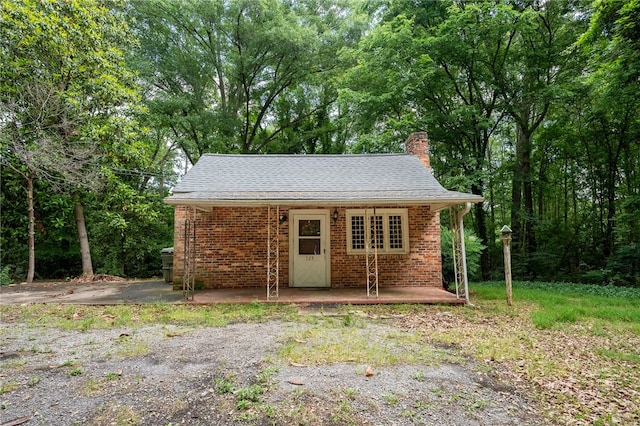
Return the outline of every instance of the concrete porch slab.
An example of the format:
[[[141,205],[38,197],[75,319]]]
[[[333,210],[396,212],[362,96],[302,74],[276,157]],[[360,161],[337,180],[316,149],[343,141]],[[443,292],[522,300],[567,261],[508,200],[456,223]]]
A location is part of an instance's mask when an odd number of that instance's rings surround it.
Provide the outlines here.
[[[367,297],[366,288],[312,288],[306,289],[300,288],[280,287],[278,298],[270,298],[269,303],[320,304],[351,304],[356,305],[379,304],[466,304],[466,299],[458,299],[455,294],[450,293],[442,289],[430,287],[389,287],[379,288],[378,297]],[[196,291],[193,298],[187,303],[196,304],[239,303],[267,302],[266,288],[244,288],[204,290]]]

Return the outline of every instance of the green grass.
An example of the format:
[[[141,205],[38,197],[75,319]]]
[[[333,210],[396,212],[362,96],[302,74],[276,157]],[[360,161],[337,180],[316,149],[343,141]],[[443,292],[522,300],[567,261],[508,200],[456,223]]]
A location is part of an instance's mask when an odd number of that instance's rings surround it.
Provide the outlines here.
[[[640,289],[633,288],[562,283],[514,282],[513,287],[514,301],[532,304],[531,319],[534,325],[540,329],[545,329],[561,327],[565,324],[570,324],[583,321],[604,322],[610,325],[614,323],[636,334],[640,334]],[[483,301],[494,301],[505,300],[505,290],[503,282],[486,282],[471,285],[476,298]]]
[[[235,322],[259,322],[270,318],[297,319],[297,306],[256,303],[249,304],[225,304],[206,306],[193,306],[166,304],[161,303],[135,306],[123,305],[95,307],[87,306],[37,304],[22,306],[3,306],[2,317],[23,322],[32,327],[52,327],[82,331],[105,328],[163,324],[169,324],[188,327],[201,326],[219,327]],[[584,320],[593,320],[623,323],[635,333],[640,334],[640,289],[565,283],[523,282],[517,281],[513,283],[514,302],[533,304],[531,318],[535,326],[542,329],[551,328]],[[471,284],[472,301],[496,302],[505,300],[504,282],[485,282]],[[379,305],[360,309],[374,315],[411,314],[422,307],[414,305]],[[502,315],[510,315],[510,309],[503,303],[489,304],[484,307]],[[346,327],[357,326],[358,319],[347,314],[341,324]]]
[[[636,352],[628,352],[616,351],[608,349],[597,349],[596,352],[599,356],[610,359],[615,360],[624,361],[629,363],[636,364],[640,366],[640,355]]]
[[[122,425],[137,425],[141,424],[141,415],[132,408],[127,406],[118,405],[114,403],[110,403],[108,405],[101,406],[97,408],[98,415],[92,419],[91,424],[106,424],[119,426]]]
[[[12,392],[18,389],[19,387],[18,383],[14,380],[10,380],[5,382],[0,383],[0,395],[4,395],[3,394]]]
[[[233,391],[235,384],[231,377],[225,377],[223,378],[214,378],[214,389],[217,394],[225,394],[230,393]]]
[[[116,351],[114,355],[119,359],[126,359],[142,357],[150,353],[151,349],[149,345],[145,340],[133,338],[126,338],[120,340]]]
[[[224,304],[205,306],[197,306],[166,304],[159,303],[144,305],[86,306],[37,304],[22,306],[12,305],[3,307],[3,317],[23,322],[30,328],[47,327],[84,331],[95,329],[148,325],[167,324],[191,327],[221,327],[234,322],[259,322],[271,318],[287,319],[296,316],[297,310],[296,306],[254,303],[250,304]]]
[[[212,382],[215,393],[234,402],[240,418],[251,424],[266,418],[272,424],[320,424],[319,414],[306,407],[308,394],[302,389],[283,405],[269,405],[264,397],[273,387],[278,365],[290,363],[321,365],[336,363],[354,363],[354,374],[363,375],[365,366],[380,367],[405,364],[432,365],[444,362],[465,363],[469,356],[478,362],[478,371],[508,370],[533,383],[553,384],[570,377],[576,382],[573,393],[593,382],[588,398],[597,393],[603,401],[602,407],[628,397],[617,389],[638,388],[640,377],[636,372],[640,365],[637,344],[640,333],[640,289],[563,283],[513,282],[514,306],[506,305],[504,281],[471,284],[471,298],[475,306],[376,305],[337,307],[338,315],[325,317],[298,315],[296,305],[267,304],[195,306],[159,304],[98,307],[63,305],[2,306],[1,318],[35,328],[56,328],[84,331],[91,329],[137,327],[145,325],[168,325],[165,337],[169,338],[184,334],[195,327],[217,327],[236,322],[261,322],[273,319],[298,322],[301,326],[293,328],[280,342],[277,354],[250,384],[240,387],[233,377],[219,377]],[[618,417],[596,407],[589,408],[576,397],[542,386],[537,388],[539,402],[566,423],[577,418],[574,413],[583,411],[592,424],[611,424]],[[335,424],[357,424],[357,413],[352,404],[358,396],[354,387],[336,393],[335,404],[328,415]],[[116,380],[120,373],[111,373],[100,379],[92,379],[79,362],[68,360],[61,365],[69,376],[81,376],[77,380],[86,382],[86,393],[102,393],[108,380]],[[112,355],[122,359],[143,356],[151,350],[146,340],[135,336],[119,339]],[[460,392],[452,395],[437,387],[430,390],[447,403],[454,401],[470,413],[485,407],[489,401]],[[131,410],[116,418],[114,407],[106,406],[100,410],[98,419],[135,423],[140,421],[139,414]],[[28,344],[18,350],[44,357],[52,350],[48,347]],[[401,416],[412,417],[432,404],[426,402],[402,409]],[[0,383],[0,395],[15,391],[19,383],[10,380]],[[11,360],[0,363],[0,372],[4,373],[23,366]],[[382,396],[385,404],[396,405],[403,395],[387,393]],[[429,387],[424,372],[418,370],[411,378]],[[381,323],[393,327],[399,318],[399,329],[375,327]],[[29,385],[36,386],[40,379],[33,375]],[[186,403],[178,398],[175,403],[186,409]],[[442,349],[440,345],[455,346],[454,350]],[[633,418],[626,412],[623,421]]]
[[[438,364],[444,361],[455,362],[452,355],[446,352],[424,344],[424,337],[417,333],[405,332],[382,332],[362,326],[346,326],[331,319],[318,320],[316,325],[303,331],[290,334],[278,350],[278,356],[285,361],[302,364],[319,365],[347,362],[377,366],[386,366],[418,363],[431,365]]]
[[[83,370],[80,368],[75,368],[69,372],[69,376],[73,377],[75,376],[79,376],[83,374]]]
[[[400,400],[399,396],[397,394],[393,393],[386,393],[382,395],[384,401],[388,404],[394,406],[398,404]]]

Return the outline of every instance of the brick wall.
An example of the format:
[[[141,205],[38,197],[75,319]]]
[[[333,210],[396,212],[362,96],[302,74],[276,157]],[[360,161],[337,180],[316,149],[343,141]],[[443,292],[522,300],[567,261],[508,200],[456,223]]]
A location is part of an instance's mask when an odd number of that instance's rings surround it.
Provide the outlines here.
[[[402,255],[378,255],[378,268],[379,286],[419,286],[442,287],[442,279],[439,213],[433,213],[428,206],[408,208],[410,253]],[[364,255],[346,255],[346,231],[345,208],[339,208],[339,221],[332,226],[331,245],[331,264],[332,286],[357,287],[366,285],[366,260]]]
[[[267,250],[267,207],[245,208],[222,207],[196,213],[196,257],[197,267],[196,280],[208,288],[249,287],[262,287],[266,285]],[[410,253],[403,255],[378,255],[379,286],[421,286],[442,287],[439,213],[432,212],[428,206],[408,208],[410,244]],[[345,207],[338,207],[339,219],[335,224],[331,219],[328,225],[331,241],[331,287],[364,287],[366,283],[365,255],[346,255],[346,232]],[[174,254],[174,284],[181,287],[184,269],[184,224],[186,218],[193,219],[194,215],[192,208],[178,206],[175,211]],[[288,287],[289,248],[289,220],[280,226],[280,286]],[[318,208],[333,211],[334,207],[311,206],[304,209]],[[288,212],[289,208],[280,207],[280,212]]]

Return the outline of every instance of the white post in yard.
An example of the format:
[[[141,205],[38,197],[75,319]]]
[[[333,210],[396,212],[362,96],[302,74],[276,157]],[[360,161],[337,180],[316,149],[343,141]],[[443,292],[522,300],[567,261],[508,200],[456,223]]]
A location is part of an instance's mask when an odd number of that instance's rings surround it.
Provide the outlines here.
[[[501,234],[504,247],[503,249],[504,253],[504,262],[505,276],[506,290],[507,304],[512,307],[512,284],[511,263],[510,244],[512,237],[511,238],[512,230],[505,224],[501,230]]]

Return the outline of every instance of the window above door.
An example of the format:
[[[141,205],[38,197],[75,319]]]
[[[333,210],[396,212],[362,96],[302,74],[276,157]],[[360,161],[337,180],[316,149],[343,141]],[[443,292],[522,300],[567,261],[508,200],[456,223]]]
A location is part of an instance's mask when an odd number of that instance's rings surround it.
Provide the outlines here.
[[[379,208],[374,210],[356,209],[346,209],[347,233],[347,254],[366,254],[365,244],[375,236],[375,244],[379,254],[405,254],[409,252],[408,216],[407,209],[400,208],[392,209]]]

